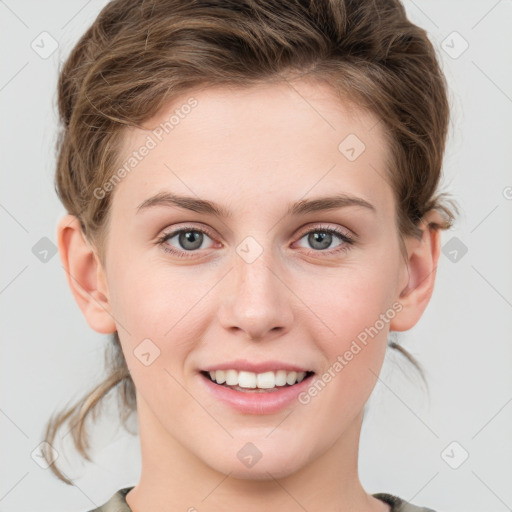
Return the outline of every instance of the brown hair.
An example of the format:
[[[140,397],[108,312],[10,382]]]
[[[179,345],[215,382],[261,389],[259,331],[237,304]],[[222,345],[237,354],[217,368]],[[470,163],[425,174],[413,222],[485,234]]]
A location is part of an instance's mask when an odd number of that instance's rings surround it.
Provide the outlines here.
[[[78,217],[84,234],[94,245],[102,262],[111,194],[99,198],[93,193],[113,175],[119,162],[124,129],[131,126],[139,128],[168,102],[193,88],[222,84],[239,87],[306,76],[327,82],[343,97],[375,114],[385,127],[392,161],[387,162],[388,178],[395,194],[397,227],[400,237],[422,235],[418,223],[430,209],[437,209],[445,220],[443,224],[430,224],[428,229],[447,229],[451,227],[457,207],[445,194],[437,194],[449,121],[449,107],[446,81],[426,32],[409,21],[400,0],[199,0],[114,0],[107,4],[73,49],[60,72],[58,84],[58,102],[61,127],[57,144],[56,192],[69,213]],[[69,421],[75,448],[89,461],[88,433],[84,422],[111,390],[118,389],[122,423],[136,410],[135,388],[115,332],[106,353],[107,378],[75,404],[48,420],[44,439],[51,445],[60,427]],[[388,346],[401,352],[425,376],[417,360],[393,340]],[[53,463],[51,470],[63,481],[72,484]],[[43,450],[43,455],[50,463],[50,455]]]

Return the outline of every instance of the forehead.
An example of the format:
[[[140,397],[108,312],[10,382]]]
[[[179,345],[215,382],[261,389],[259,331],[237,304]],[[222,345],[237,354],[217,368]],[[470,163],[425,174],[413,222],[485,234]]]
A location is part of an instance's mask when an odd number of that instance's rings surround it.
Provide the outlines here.
[[[234,193],[244,205],[249,198],[260,201],[271,192],[275,200],[281,197],[299,199],[310,192],[314,195],[330,192],[335,188],[342,192],[359,194],[382,210],[393,197],[385,178],[388,161],[388,147],[382,125],[374,115],[339,97],[328,84],[317,81],[296,81],[292,82],[261,84],[249,87],[220,86],[197,88],[175,98],[144,124],[145,129],[130,128],[124,133],[120,162],[128,172],[112,192],[133,209],[149,195],[165,189],[225,202],[226,196],[235,201]]]

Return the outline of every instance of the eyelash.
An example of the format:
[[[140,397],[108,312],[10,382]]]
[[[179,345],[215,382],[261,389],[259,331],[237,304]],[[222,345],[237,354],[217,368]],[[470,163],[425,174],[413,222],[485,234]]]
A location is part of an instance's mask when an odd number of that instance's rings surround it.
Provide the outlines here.
[[[164,251],[178,257],[183,258],[193,257],[194,253],[198,252],[197,250],[193,251],[180,251],[170,247],[169,245],[165,244],[166,241],[183,232],[199,232],[207,235],[211,238],[214,238],[210,232],[203,228],[199,228],[190,226],[186,226],[177,230],[165,233],[157,239],[156,243],[161,246]],[[348,251],[350,247],[356,241],[346,233],[338,229],[329,227],[318,226],[302,233],[298,240],[309,234],[319,232],[332,234],[339,237],[345,243],[332,250],[310,250],[310,252],[319,253],[326,253],[330,255],[341,253]]]

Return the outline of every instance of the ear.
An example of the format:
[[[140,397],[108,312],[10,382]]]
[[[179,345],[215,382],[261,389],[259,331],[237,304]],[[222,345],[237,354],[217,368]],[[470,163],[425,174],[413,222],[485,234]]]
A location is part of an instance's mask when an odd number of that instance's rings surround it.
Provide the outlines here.
[[[398,312],[390,323],[390,331],[405,331],[411,329],[420,319],[430,300],[434,286],[438,261],[440,253],[440,230],[430,224],[443,225],[443,219],[436,210],[432,210],[424,216],[419,226],[423,231],[421,240],[409,236],[405,241],[408,257],[402,268],[400,294],[396,299],[402,305],[402,309]]]
[[[64,268],[71,291],[87,322],[92,329],[100,333],[109,334],[116,331],[116,325],[111,313],[108,297],[108,290],[104,270],[95,251],[83,235],[79,220],[76,216],[67,214],[58,223],[57,233],[58,247],[62,264]]]

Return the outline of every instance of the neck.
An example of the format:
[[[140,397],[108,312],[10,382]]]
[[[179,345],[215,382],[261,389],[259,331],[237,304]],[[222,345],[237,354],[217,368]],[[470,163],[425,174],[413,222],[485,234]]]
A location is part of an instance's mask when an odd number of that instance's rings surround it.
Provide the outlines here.
[[[367,494],[361,486],[357,471],[359,439],[363,415],[363,410],[330,448],[313,460],[309,461],[292,473],[285,469],[282,474],[258,475],[258,479],[239,478],[215,470],[172,437],[162,427],[143,400],[137,400],[141,444],[142,468],[140,482],[127,494],[126,501],[133,512],[162,512],[172,510],[211,512],[238,510],[245,512],[260,512],[264,510],[278,510],[282,512],[347,512],[357,510],[361,512],[377,512],[389,510],[389,506]]]

